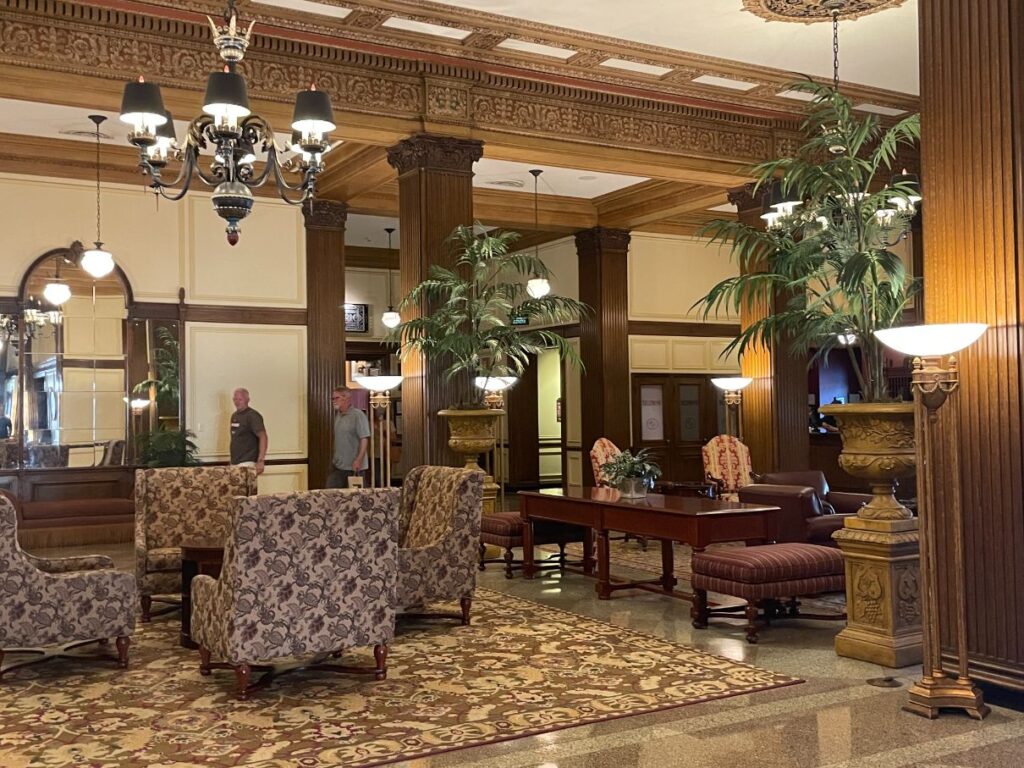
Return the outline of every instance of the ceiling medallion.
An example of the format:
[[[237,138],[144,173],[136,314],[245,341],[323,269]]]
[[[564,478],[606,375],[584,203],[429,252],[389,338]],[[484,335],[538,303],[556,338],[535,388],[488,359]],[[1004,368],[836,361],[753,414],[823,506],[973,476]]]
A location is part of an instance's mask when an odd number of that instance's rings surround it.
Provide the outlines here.
[[[902,5],[907,0],[743,0],[743,9],[769,21],[775,21],[809,23],[831,21],[832,14],[837,5],[841,7],[841,13],[844,20],[849,20]]]

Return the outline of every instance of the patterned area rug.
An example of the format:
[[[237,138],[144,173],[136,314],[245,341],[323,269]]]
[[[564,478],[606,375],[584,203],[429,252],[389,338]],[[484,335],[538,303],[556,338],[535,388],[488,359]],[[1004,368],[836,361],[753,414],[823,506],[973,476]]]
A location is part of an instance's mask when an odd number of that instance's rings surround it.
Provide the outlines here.
[[[234,700],[234,674],[221,670],[204,679],[197,671],[197,654],[177,646],[178,624],[171,616],[140,626],[133,643],[131,668],[125,673],[103,663],[56,660],[16,671],[0,685],[0,765],[9,768],[83,766],[258,766],[335,765],[364,768],[585,724],[785,686],[801,681],[530,601],[481,589],[477,591],[472,627],[453,626],[450,622],[402,625],[391,650],[387,681],[299,671],[276,680],[245,703]],[[364,664],[372,662],[368,655],[346,661]]]

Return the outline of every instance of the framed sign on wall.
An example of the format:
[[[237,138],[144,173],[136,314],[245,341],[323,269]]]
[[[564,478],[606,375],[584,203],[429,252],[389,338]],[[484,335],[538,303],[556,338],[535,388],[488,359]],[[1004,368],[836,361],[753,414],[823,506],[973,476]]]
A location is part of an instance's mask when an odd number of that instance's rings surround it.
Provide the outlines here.
[[[345,319],[345,332],[364,333],[368,332],[368,305],[364,304],[344,303]]]

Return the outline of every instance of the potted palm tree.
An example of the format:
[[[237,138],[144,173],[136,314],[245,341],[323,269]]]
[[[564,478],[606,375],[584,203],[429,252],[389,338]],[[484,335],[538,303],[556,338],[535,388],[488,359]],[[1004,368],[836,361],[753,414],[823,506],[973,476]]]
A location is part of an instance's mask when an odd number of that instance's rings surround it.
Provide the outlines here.
[[[822,407],[822,411],[835,417],[845,445],[839,463],[848,472],[871,482],[875,499],[861,512],[861,517],[895,520],[911,516],[893,495],[893,482],[914,472],[913,404],[894,401],[887,392],[883,348],[874,332],[898,324],[908,303],[920,289],[920,279],[910,279],[900,257],[890,249],[906,234],[920,198],[916,177],[905,172],[893,174],[898,148],[915,143],[920,135],[919,115],[908,116],[885,130],[875,114],[854,115],[850,101],[832,88],[807,81],[791,86],[812,96],[802,128],[807,137],[794,156],[768,161],[752,169],[757,191],[766,193],[765,230],[733,220],[712,221],[704,230],[714,241],[728,244],[740,274],[717,283],[698,304],[707,316],[724,308],[776,307],[744,328],[726,349],[741,356],[753,347],[784,345],[793,353],[826,364],[833,349],[849,355],[860,386],[863,402]]]
[[[456,256],[452,269],[432,265],[428,279],[416,286],[402,301],[400,309],[417,308],[421,314],[398,325],[389,335],[389,340],[402,343],[403,354],[418,352],[445,365],[445,376],[454,383],[459,399],[439,414],[449,419],[450,447],[474,465],[477,455],[494,447],[496,421],[501,412],[485,406],[486,382],[504,377],[520,377],[530,362],[530,357],[552,346],[575,366],[582,366],[577,351],[564,337],[553,331],[531,326],[576,322],[587,308],[575,299],[551,294],[536,298],[527,295],[525,287],[528,277],[548,277],[550,272],[536,253],[512,251],[517,232],[488,232],[478,225],[457,227],[448,238]],[[483,387],[473,386],[473,378],[482,379]]]

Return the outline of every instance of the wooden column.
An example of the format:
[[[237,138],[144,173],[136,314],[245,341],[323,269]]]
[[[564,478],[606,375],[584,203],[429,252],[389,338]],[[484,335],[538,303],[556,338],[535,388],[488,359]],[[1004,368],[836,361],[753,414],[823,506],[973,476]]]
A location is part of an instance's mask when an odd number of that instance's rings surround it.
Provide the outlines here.
[[[606,437],[623,450],[630,446],[630,381],[628,339],[627,256],[630,239],[629,231],[597,227],[576,233],[576,244],[579,268],[579,298],[592,309],[581,321],[580,350],[585,367],[581,380],[583,474],[585,486],[595,485],[592,468],[588,458],[590,449],[598,438]]]
[[[332,388],[344,384],[345,342],[344,306],[345,296],[345,258],[344,241],[347,204],[317,199],[303,206],[306,237],[307,340],[308,402],[307,442],[308,446],[308,488],[324,488],[331,464],[333,412],[330,397]]]
[[[954,539],[941,499],[957,483],[961,486],[964,523],[968,641],[973,677],[1024,690],[1024,480],[1024,373],[1021,356],[1024,291],[1024,154],[1024,5],[1018,0],[930,0],[919,5],[922,102],[922,156],[925,316],[929,323],[980,321],[990,324],[987,334],[960,356],[960,446],[942,444],[952,409],[942,410],[938,441],[945,451],[960,450],[960,473],[939,473],[935,517],[944,647],[954,640],[949,547]],[[939,466],[951,466],[939,455]]]
[[[750,449],[754,471],[759,473],[808,469],[809,452],[806,360],[790,354],[784,343],[769,349],[760,346],[747,350],[741,362],[742,375],[754,379],[743,392],[742,412],[744,441]],[[728,191],[728,200],[737,206],[740,221],[752,227],[763,228],[760,194],[752,196],[753,184]],[[741,327],[746,328],[773,308],[760,303],[741,307]],[[786,297],[778,296],[775,306],[782,307]]]
[[[472,166],[482,155],[483,142],[422,134],[403,140],[388,150],[388,162],[397,170],[399,186],[400,282],[403,297],[428,276],[430,265],[452,266],[454,258],[446,240],[456,226],[473,224]],[[402,361],[403,459],[406,466],[426,464],[460,466],[463,462],[447,448],[447,424],[436,412],[453,405],[466,396],[466,383],[445,379],[442,364],[421,360],[417,355],[408,355]]]

